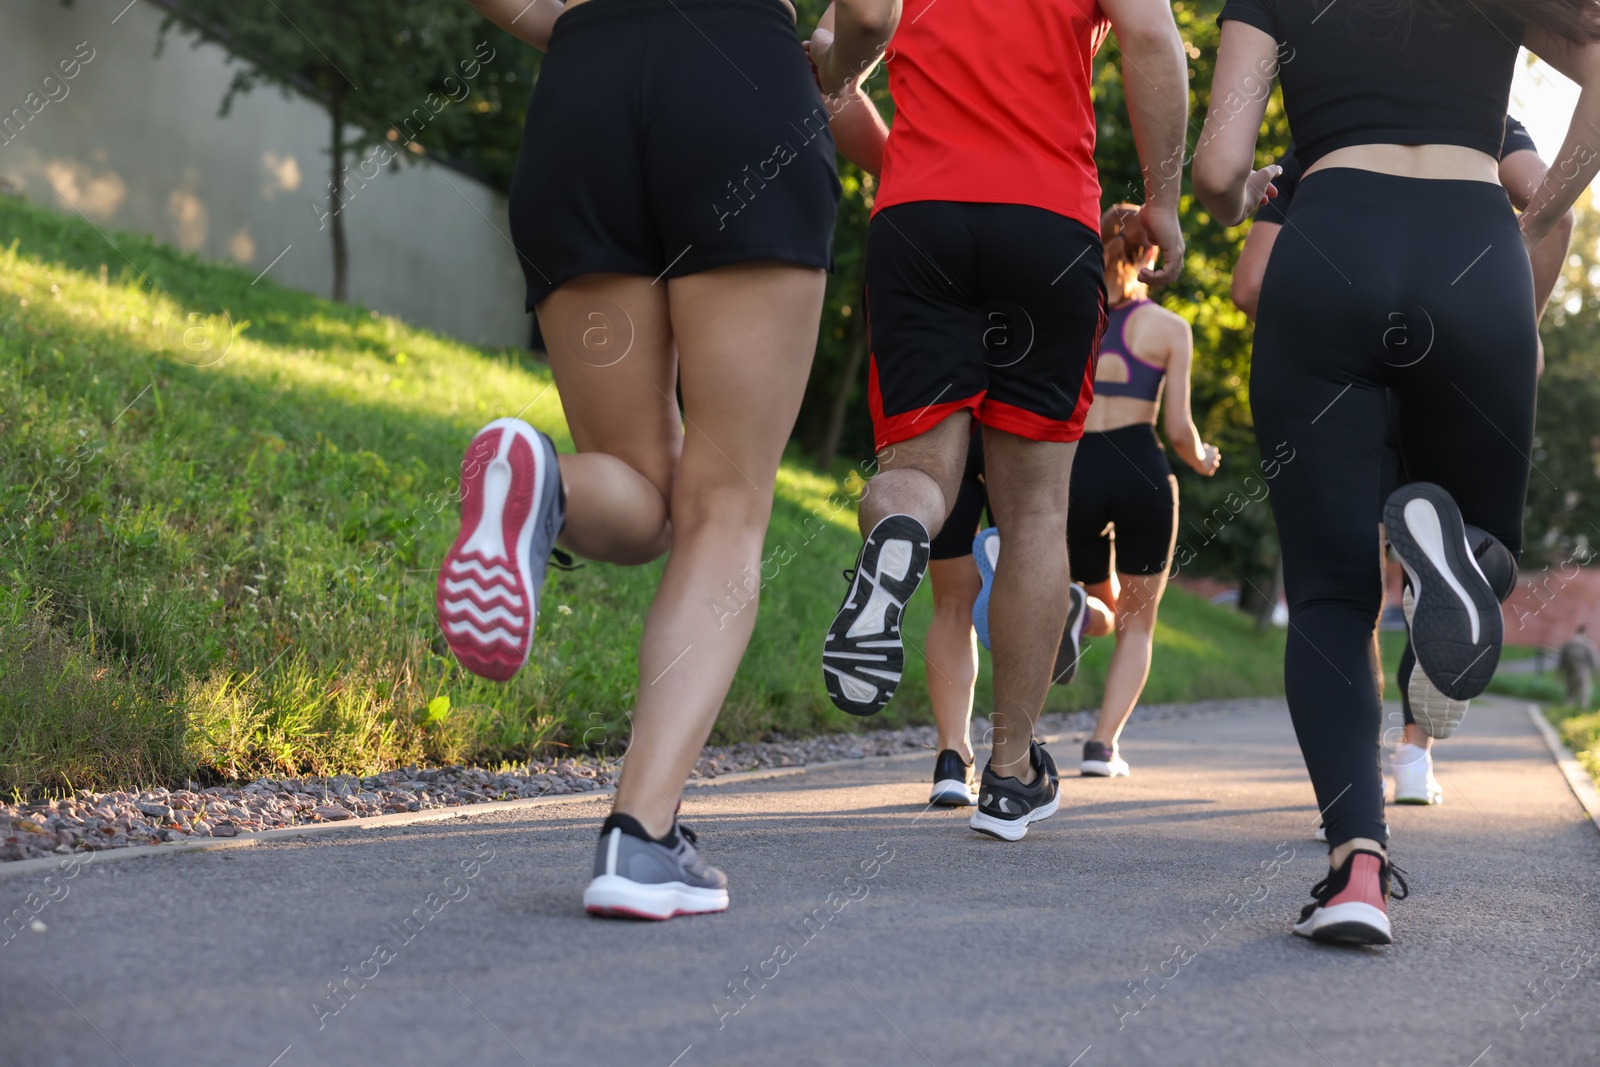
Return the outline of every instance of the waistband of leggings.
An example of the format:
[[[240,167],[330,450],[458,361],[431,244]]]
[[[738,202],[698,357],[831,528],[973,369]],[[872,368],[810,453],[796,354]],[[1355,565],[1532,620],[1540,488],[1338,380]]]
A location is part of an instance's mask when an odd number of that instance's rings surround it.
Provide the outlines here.
[[[587,0],[558,16],[552,33],[551,46],[560,38],[571,33],[664,14],[682,17],[693,23],[695,16],[727,13],[746,14],[753,19],[777,19],[793,33],[796,23],[795,17],[781,0]]]
[[[1139,422],[1105,431],[1085,431],[1081,444],[1091,446],[1098,443],[1126,447],[1148,441],[1160,448],[1160,443],[1154,423]]]
[[[1370,197],[1381,203],[1453,205],[1479,202],[1497,207],[1507,200],[1503,186],[1496,183],[1467,179],[1409,177],[1355,167],[1331,166],[1304,176],[1296,189],[1296,205],[1303,193],[1318,196]]]

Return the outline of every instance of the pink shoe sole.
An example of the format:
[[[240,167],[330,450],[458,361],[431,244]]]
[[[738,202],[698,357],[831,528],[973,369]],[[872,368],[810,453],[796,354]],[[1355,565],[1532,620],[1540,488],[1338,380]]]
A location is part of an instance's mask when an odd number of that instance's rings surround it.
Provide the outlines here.
[[[480,431],[464,453],[461,476],[462,528],[441,567],[436,587],[438,618],[447,642],[459,662],[472,673],[500,682],[512,678],[528,660],[537,606],[537,591],[530,587],[529,543],[535,503],[540,498],[547,472],[538,459],[544,453],[535,431],[519,420],[500,418]]]

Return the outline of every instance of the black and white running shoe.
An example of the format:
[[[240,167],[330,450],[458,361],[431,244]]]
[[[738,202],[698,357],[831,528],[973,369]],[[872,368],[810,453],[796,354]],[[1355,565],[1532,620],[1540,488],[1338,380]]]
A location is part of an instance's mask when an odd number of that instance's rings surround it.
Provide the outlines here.
[[[1403,703],[1411,713],[1411,720],[1418,724],[1431,738],[1448,738],[1459,727],[1469,706],[1467,700],[1452,700],[1434,685],[1413,657],[1401,665],[1402,673],[1398,679]],[[1414,608],[1414,597],[1411,589],[1407,586],[1402,592],[1403,605],[1408,618],[1412,615]]]
[[[1496,672],[1503,633],[1499,601],[1468,544],[1462,517],[1451,495],[1436,484],[1416,482],[1398,488],[1385,502],[1384,521],[1388,538],[1407,575],[1411,594],[1406,603],[1411,642],[1418,664],[1438,691],[1455,702],[1469,700],[1483,691]],[[1456,724],[1440,723],[1443,734],[1418,721],[1434,737],[1447,737]]]
[[[893,696],[903,674],[904,654],[900,625],[906,604],[921,583],[930,559],[930,537],[923,524],[910,516],[899,514],[886,517],[869,533],[858,556],[856,567],[845,575],[850,584],[845,599],[828,632],[823,653],[824,678],[828,694],[837,707],[853,715],[871,715],[882,709]]]
[[[1081,585],[1074,583],[1069,585],[1069,612],[1053,669],[1052,682],[1057,685],[1068,685],[1073,680],[1087,643],[1082,636],[1087,618],[1088,594]]]
[[[976,795],[972,789],[973,765],[963,760],[955,750],[945,749],[938,754],[934,774],[934,782],[930,799],[931,804],[941,806],[970,806],[976,802]]]
[[[1057,811],[1059,804],[1059,774],[1054,761],[1039,741],[1033,740],[1030,749],[1030,760],[1038,773],[1033,783],[1025,785],[1016,777],[995,775],[989,765],[985,766],[981,779],[979,803],[968,824],[976,831],[1005,841],[1018,841],[1026,835],[1030,823],[1048,818]]]
[[[1130,777],[1130,768],[1126,761],[1122,758],[1115,745],[1108,746],[1098,741],[1085,741],[1083,748],[1083,756],[1080,765],[1080,774],[1085,777]]]

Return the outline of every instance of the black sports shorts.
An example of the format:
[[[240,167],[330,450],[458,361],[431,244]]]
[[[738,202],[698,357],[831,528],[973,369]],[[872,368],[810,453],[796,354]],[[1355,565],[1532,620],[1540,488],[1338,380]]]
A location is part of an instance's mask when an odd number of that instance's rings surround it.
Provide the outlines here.
[[[1108,579],[1112,569],[1112,551],[1115,546],[1115,570],[1121,574],[1152,575],[1167,573],[1175,543],[1178,500],[1177,485],[1153,425],[1140,423],[1109,431],[1083,434],[1073,465],[1068,514],[1068,546],[1071,580],[1091,584]]]
[[[1093,396],[1094,360],[1105,321],[1102,247],[1098,233],[1076,220],[1039,208],[1014,204],[920,201],[893,205],[878,212],[870,223],[866,269],[866,298],[872,353],[869,377],[869,402],[878,449],[925,433],[957,410],[969,409],[980,424],[1037,441],[1077,441]]]
[[[974,427],[965,467],[955,503],[940,530],[930,543],[930,558],[936,560],[954,559],[972,555],[974,537],[982,527],[988,505],[984,475],[984,465],[981,428]]]
[[[510,195],[511,232],[527,281],[528,310],[562,284],[584,273],[623,273],[670,279],[740,262],[771,259],[827,269],[840,190],[826,108],[797,35],[794,18],[779,0],[590,0],[559,15],[534,88]]]

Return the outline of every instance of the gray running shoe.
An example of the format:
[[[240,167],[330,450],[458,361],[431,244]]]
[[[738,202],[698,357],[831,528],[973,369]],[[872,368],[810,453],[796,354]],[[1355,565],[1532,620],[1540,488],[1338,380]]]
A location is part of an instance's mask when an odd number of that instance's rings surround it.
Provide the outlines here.
[[[675,847],[633,836],[608,819],[598,844],[592,880],[583,897],[586,912],[598,916],[664,920],[679,915],[724,911],[728,908],[727,877],[722,871],[706,863],[694,848],[695,834],[675,824],[678,839]]]
[[[1069,612],[1053,670],[1052,683],[1056,685],[1068,685],[1073,681],[1083,654],[1088,646],[1088,641],[1082,637],[1087,619],[1088,595],[1084,587],[1075,583],[1069,586]]]

